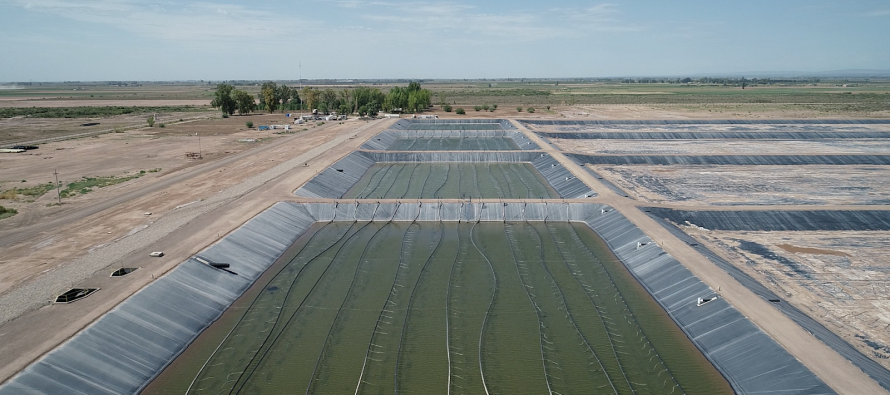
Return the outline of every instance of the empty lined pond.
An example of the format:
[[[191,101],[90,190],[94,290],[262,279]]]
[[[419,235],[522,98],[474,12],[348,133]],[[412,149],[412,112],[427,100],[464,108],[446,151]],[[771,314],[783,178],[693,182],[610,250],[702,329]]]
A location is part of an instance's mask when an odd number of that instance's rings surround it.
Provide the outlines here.
[[[451,393],[731,393],[730,387],[584,223],[507,222],[331,222],[315,224],[271,270],[147,389],[146,393]]]

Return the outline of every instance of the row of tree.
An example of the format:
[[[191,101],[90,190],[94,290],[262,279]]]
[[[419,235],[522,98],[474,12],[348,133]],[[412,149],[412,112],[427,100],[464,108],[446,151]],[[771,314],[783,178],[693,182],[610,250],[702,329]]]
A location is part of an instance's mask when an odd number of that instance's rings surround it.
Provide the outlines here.
[[[259,109],[274,112],[278,110],[317,110],[323,113],[337,112],[341,114],[357,113],[361,116],[376,115],[381,111],[389,112],[395,110],[414,113],[422,111],[431,106],[431,92],[427,89],[422,89],[418,82],[411,82],[407,87],[401,88],[397,86],[392,88],[385,94],[377,87],[358,87],[354,89],[343,89],[338,91],[329,88],[323,90],[312,87],[305,87],[301,90],[272,82],[262,84],[260,92],[257,96],[258,104],[249,93],[235,89],[232,85],[224,84],[217,85],[215,97],[211,104],[214,108],[218,108],[227,115],[231,115],[237,110],[242,115]]]

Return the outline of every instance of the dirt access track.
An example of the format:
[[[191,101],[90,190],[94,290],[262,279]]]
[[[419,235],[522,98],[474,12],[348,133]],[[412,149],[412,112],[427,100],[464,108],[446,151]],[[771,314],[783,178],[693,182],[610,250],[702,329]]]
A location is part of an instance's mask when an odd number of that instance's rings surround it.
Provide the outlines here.
[[[236,154],[225,156],[164,174],[137,179],[83,197],[84,201],[45,215],[24,226],[3,225],[0,231],[0,247],[2,251],[3,289],[0,300],[0,381],[4,381],[43,354],[73,335],[126,298],[192,255],[224,236],[275,202],[292,198],[292,191],[337,159],[358,148],[361,143],[391,124],[393,120],[331,122],[293,135],[284,135]],[[70,305],[49,304],[54,297],[72,286],[98,288],[102,291]],[[119,267],[141,268],[124,278],[109,278],[110,272]],[[115,151],[119,161],[125,161],[130,153],[123,149]],[[148,257],[151,251],[165,251],[163,258]],[[40,150],[53,149],[55,144],[72,144],[76,141],[43,145]]]
[[[0,224],[0,247],[4,255],[0,268],[6,273],[15,273],[15,279],[0,288],[0,382],[5,380],[94,321],[130,295],[278,201],[289,200],[312,201],[294,197],[292,191],[338,159],[357,149],[362,143],[395,121],[391,120],[365,121],[351,120],[341,124],[328,124],[292,135],[277,136],[249,148],[212,157],[199,164],[176,165],[174,155],[162,159],[172,164],[165,171],[82,196],[82,201],[36,218],[15,229]],[[718,268],[638,209],[639,202],[616,195],[567,157],[515,122],[520,130],[601,195],[588,201],[614,206],[712,288],[717,289],[731,303],[839,393],[887,393],[870,378]],[[70,286],[100,288],[99,292],[70,305],[50,305],[47,301]],[[122,161],[135,157],[124,140],[107,153]],[[136,267],[140,269],[124,278],[110,279],[109,272],[118,267]],[[171,136],[171,146],[193,144],[184,136]],[[163,258],[149,258],[150,251],[165,251]],[[248,138],[238,130],[225,139]],[[215,152],[226,152],[220,136]],[[46,144],[41,150],[57,146]]]

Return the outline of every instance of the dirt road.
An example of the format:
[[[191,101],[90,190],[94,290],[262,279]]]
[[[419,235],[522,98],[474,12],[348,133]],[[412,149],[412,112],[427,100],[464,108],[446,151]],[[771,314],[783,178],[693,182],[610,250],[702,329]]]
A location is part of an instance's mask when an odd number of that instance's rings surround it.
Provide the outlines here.
[[[720,295],[782,346],[837,392],[844,394],[889,394],[880,385],[836,352],[815,338],[785,315],[731,277],[685,243],[680,240],[637,207],[648,204],[618,195],[586,171],[518,122],[513,122],[518,128],[558,161],[600,195],[590,200],[612,206],[643,231],[668,253],[677,259],[695,275],[715,290],[720,288]]]

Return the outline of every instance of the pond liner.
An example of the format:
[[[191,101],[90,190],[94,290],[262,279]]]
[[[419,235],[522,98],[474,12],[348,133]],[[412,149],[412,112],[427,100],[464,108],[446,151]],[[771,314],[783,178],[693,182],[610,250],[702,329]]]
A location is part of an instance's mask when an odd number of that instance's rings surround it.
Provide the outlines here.
[[[713,140],[717,139],[724,140],[827,140],[850,139],[890,139],[890,132],[876,131],[766,131],[759,132],[753,131],[703,131],[641,132],[637,131],[619,132],[608,132],[593,131],[589,132],[535,132],[542,137],[564,139],[599,139],[622,140],[695,140],[706,139]]]
[[[705,246],[699,243],[691,236],[675,225],[677,221],[670,219],[671,215],[666,215],[665,209],[649,208],[641,208],[675,236],[682,241],[689,245],[758,296],[772,303],[772,305],[818,339],[855,365],[884,388],[890,390],[890,372],[881,365],[864,355],[842,338],[789,303],[781,303],[781,297],[766,287],[758,281]],[[744,230],[794,230],[783,227],[776,227],[770,226],[783,221],[768,221],[763,229],[750,229],[746,226]],[[827,230],[812,227],[808,224],[797,230]],[[718,223],[704,221],[710,225],[709,229],[721,229]],[[732,213],[726,218],[737,218],[738,213]],[[781,216],[780,212],[770,212],[769,215],[777,215]],[[764,219],[769,218],[768,214],[760,217]],[[700,226],[697,222],[689,221]],[[719,212],[713,213],[719,215]]]
[[[679,120],[675,119],[669,120],[543,120],[521,119],[517,122],[527,125],[563,125],[567,126],[576,125],[693,125],[812,125],[861,125],[890,124],[890,119],[788,119],[762,120],[740,119],[718,120]]]
[[[420,119],[409,118],[405,119],[401,119],[389,127],[389,129],[400,130],[409,130],[415,125],[446,125],[450,124],[459,125],[486,124],[498,124],[504,130],[516,129],[516,127],[509,121],[505,119]]]
[[[199,254],[204,260],[229,261],[240,276],[233,276],[210,267],[192,257],[164,276],[142,289],[79,333],[29,366],[0,387],[0,395],[25,393],[116,394],[139,392],[187,347],[206,328],[214,321],[312,224],[319,221],[410,221],[419,220],[452,221],[581,221],[591,227],[702,352],[726,378],[737,393],[758,393],[769,392],[827,394],[833,391],[772,339],[721,298],[697,307],[697,298],[714,292],[619,213],[607,206],[587,203],[383,203],[358,203],[354,204],[281,202],[274,205]]]
[[[484,138],[503,137],[511,139],[516,143],[520,150],[538,150],[541,148],[529,139],[525,134],[515,130],[484,130],[476,131],[454,130],[425,130],[419,131],[397,130],[386,130],[376,135],[363,144],[360,148],[363,150],[374,150],[385,151],[389,150],[398,139],[412,139],[416,138],[427,139],[450,138]]]
[[[890,165],[890,155],[872,155],[868,154],[858,155],[722,155],[591,155],[572,153],[565,153],[566,156],[581,163],[599,165],[727,165],[742,166],[753,165],[772,166],[829,165]]]
[[[890,230],[890,210],[789,210],[737,211],[727,210],[713,211],[707,210],[695,211],[650,207],[651,216],[679,224],[689,223],[712,230],[741,231],[885,231]]]
[[[355,151],[318,174],[294,192],[297,196],[313,198],[326,198],[339,199],[360,180],[368,169],[376,163],[430,162],[483,163],[497,162],[506,163],[517,163],[528,162],[538,171],[562,198],[582,198],[596,196],[596,193],[548,154],[537,152],[514,151],[420,152]]]

